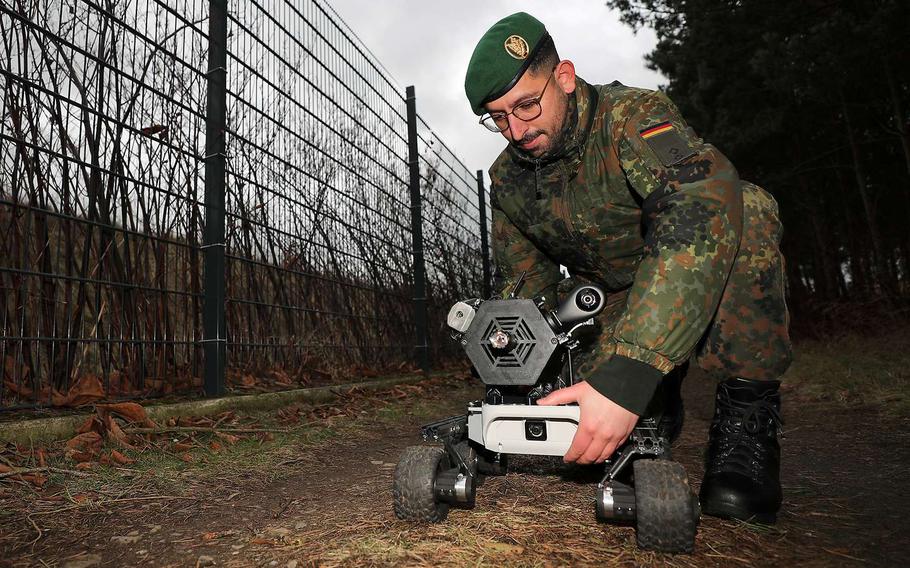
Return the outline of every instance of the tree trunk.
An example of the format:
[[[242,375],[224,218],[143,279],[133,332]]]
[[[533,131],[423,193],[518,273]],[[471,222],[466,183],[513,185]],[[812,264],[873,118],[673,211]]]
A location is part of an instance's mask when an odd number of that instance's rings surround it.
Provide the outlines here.
[[[869,194],[859,148],[852,126],[849,110],[842,90],[838,90],[847,138],[851,154],[856,183],[863,205],[863,209],[873,248],[875,272],[875,281],[879,288],[879,292],[887,294],[890,288],[887,268],[885,264],[885,257],[876,220],[875,209]]]
[[[854,293],[850,295],[862,297],[869,292],[869,277],[865,269],[864,256],[864,251],[854,228],[853,216],[851,212],[850,201],[847,185],[840,170],[834,169],[841,193],[841,199],[838,200],[842,205],[844,211],[847,245],[849,251],[851,284],[850,288]]]
[[[899,87],[887,57],[882,57],[883,66],[889,90],[895,122],[895,127],[902,146],[906,166],[908,174],[907,182],[902,193],[907,209],[907,218],[910,218],[910,124],[905,117],[903,110]],[[910,246],[910,225],[908,225],[901,251],[906,251]],[[904,253],[903,258],[905,266],[910,263],[910,259]]]

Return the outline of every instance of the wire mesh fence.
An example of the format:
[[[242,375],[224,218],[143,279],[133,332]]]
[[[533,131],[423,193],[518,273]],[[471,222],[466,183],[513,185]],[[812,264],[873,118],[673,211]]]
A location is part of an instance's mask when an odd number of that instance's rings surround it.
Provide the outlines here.
[[[205,374],[209,393],[228,387],[271,388],[351,380],[358,374],[393,371],[414,365],[416,345],[430,344],[435,362],[448,356],[440,315],[453,298],[481,295],[484,285],[481,216],[477,180],[418,116],[415,125],[421,207],[414,209],[410,194],[408,107],[403,90],[326,3],[314,0],[189,0],[0,0],[0,55],[3,78],[0,135],[0,359],[3,365],[0,408],[75,404],[84,399],[135,397],[201,391]],[[414,291],[425,277],[430,338],[419,337],[416,323],[423,308]],[[426,264],[415,263],[415,226],[423,231]],[[219,100],[227,120],[216,121]],[[214,137],[223,141],[223,148],[212,152]],[[413,211],[421,211],[421,223],[412,225]],[[225,66],[211,67],[220,53]]]

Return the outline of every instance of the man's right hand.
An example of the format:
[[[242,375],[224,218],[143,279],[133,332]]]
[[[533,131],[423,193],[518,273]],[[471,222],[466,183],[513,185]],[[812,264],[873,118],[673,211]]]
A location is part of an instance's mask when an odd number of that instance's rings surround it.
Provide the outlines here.
[[[537,402],[538,405],[557,405],[577,402],[580,409],[579,425],[570,447],[564,457],[564,461],[585,464],[602,462],[609,458],[615,451],[629,436],[637,423],[639,416],[620,406],[598,392],[586,382],[580,382],[572,386],[557,390]]]

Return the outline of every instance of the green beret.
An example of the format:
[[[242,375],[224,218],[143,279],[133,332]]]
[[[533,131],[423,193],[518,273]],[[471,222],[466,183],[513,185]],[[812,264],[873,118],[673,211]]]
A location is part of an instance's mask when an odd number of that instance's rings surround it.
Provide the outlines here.
[[[487,31],[476,46],[469,63],[465,80],[465,91],[474,113],[479,116],[484,114],[483,105],[504,95],[517,83],[533,59],[539,48],[549,36],[543,23],[527,13],[518,12],[500,20]]]

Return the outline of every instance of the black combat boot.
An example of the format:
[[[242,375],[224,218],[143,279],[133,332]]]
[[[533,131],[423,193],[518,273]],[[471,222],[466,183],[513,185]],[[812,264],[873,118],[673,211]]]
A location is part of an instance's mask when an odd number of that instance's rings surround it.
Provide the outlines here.
[[[779,381],[763,381],[734,378],[722,382],[717,389],[715,412],[711,427],[705,477],[701,485],[700,500],[702,511],[713,516],[773,524],[782,501],[782,491],[779,477],[780,461],[780,448],[778,442],[778,431],[781,424],[780,409]]]

